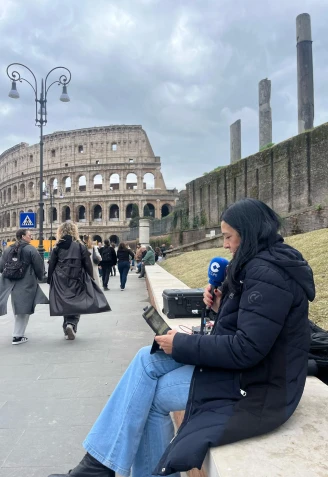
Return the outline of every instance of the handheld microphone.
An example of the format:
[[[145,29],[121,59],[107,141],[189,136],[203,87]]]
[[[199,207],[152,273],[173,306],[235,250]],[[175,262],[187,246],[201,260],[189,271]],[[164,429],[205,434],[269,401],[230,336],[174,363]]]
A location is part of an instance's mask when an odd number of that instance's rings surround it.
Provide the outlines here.
[[[210,286],[211,284],[211,290],[212,296],[214,299],[214,290],[221,286],[225,278],[226,268],[229,262],[228,260],[222,257],[216,257],[211,260],[208,270],[208,277]],[[206,324],[206,316],[208,318],[211,307],[207,306],[201,321],[201,329],[200,333],[203,334],[204,332],[204,328]]]

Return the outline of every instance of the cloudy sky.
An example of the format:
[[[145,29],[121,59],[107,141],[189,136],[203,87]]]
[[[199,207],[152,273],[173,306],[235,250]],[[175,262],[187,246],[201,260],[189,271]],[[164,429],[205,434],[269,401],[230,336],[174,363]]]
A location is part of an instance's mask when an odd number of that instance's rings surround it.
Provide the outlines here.
[[[295,20],[297,15],[305,12],[311,14],[313,39],[315,94],[315,125],[328,121],[328,0],[69,0],[0,0],[0,152],[22,141],[32,144],[38,142],[38,130],[34,125],[33,92],[27,84],[19,84],[21,98],[17,102],[7,97],[11,85],[6,75],[7,64],[14,62],[27,64],[40,79],[54,66],[65,65],[73,72],[69,91],[71,103],[58,102],[59,87],[53,86],[48,98],[48,124],[45,132],[115,124],[141,124],[147,132],[156,155],[161,156],[163,172],[167,187],[183,189],[185,183],[220,165],[229,164],[229,125],[237,119],[242,119],[242,157],[258,151],[258,82],[266,77],[272,80],[273,141],[277,143],[297,133],[296,33]]]

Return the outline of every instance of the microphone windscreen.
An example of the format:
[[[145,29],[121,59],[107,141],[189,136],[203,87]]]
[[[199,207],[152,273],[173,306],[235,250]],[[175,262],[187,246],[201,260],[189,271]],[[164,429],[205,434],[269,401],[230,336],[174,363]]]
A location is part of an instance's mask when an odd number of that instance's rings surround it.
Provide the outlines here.
[[[222,257],[216,257],[211,260],[208,270],[208,274],[209,284],[216,288],[220,286],[221,286],[225,278],[225,271],[227,266],[229,262],[228,260]]]

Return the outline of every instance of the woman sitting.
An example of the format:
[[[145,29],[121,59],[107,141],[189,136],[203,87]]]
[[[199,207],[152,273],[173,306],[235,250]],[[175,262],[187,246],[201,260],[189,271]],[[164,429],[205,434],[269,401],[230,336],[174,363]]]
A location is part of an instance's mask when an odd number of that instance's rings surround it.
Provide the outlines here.
[[[212,308],[217,315],[211,335],[189,335],[172,330],[167,335],[155,337],[162,350],[150,355],[150,347],[141,349],[130,364],[84,442],[87,453],[81,462],[69,475],[73,477],[111,477],[116,473],[128,477],[131,470],[134,477],[149,477],[153,475],[172,475],[178,477],[181,471],[200,468],[209,448],[264,434],[286,422],[295,410],[302,396],[307,373],[309,342],[308,300],[313,301],[315,294],[312,270],[298,251],[285,244],[278,232],[280,225],[278,216],[265,203],[252,199],[244,199],[232,205],[223,213],[221,225],[225,248],[233,254],[221,291],[216,291],[213,300],[209,287],[204,294],[204,302]],[[169,412],[186,409],[184,420],[175,437]]]

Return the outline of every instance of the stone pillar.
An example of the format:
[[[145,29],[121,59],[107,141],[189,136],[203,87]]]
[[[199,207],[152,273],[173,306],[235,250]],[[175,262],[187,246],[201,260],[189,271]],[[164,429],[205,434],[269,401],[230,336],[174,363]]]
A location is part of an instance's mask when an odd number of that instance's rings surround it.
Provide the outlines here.
[[[233,123],[230,127],[230,163],[232,163],[236,162],[241,159],[241,121],[240,119]]]
[[[148,246],[149,244],[149,229],[150,223],[149,219],[140,219],[139,222],[139,242],[140,242],[142,246]]]
[[[313,72],[312,44],[311,25],[311,19],[309,14],[305,13],[297,16],[296,21],[297,51],[297,72],[298,94],[298,132],[300,133],[313,128],[314,116],[314,95]]]
[[[261,148],[272,142],[272,115],[270,103],[271,93],[271,81],[267,79],[264,79],[259,82],[259,148],[261,151]]]

